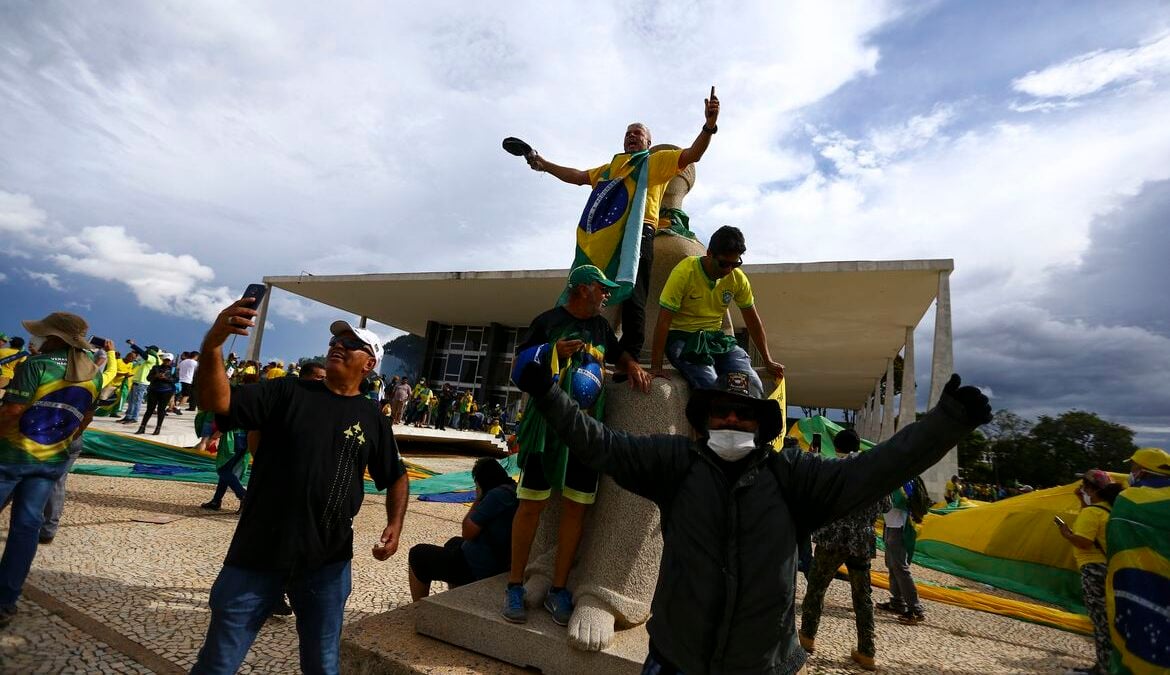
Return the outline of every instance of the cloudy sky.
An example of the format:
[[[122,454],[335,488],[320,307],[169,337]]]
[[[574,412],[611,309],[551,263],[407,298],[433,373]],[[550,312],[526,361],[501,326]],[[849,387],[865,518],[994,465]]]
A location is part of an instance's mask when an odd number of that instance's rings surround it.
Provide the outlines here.
[[[194,349],[209,318],[246,285],[266,275],[539,268],[566,266],[584,191],[531,172],[499,149],[500,137],[521,135],[555,162],[587,169],[618,151],[626,122],[640,119],[653,129],[655,141],[688,145],[702,123],[703,97],[714,83],[723,105],[719,129],[686,205],[700,238],[726,222],[745,229],[751,262],[951,257],[957,369],[992,392],[995,404],[1030,416],[1080,407],[1129,425],[1146,441],[1170,440],[1170,216],[1170,7],[1164,2],[606,2],[426,3],[30,2],[0,4],[0,332],[18,332],[20,320],[58,309],[78,311],[103,335]],[[321,353],[331,309],[276,292],[264,357],[282,358]],[[919,337],[921,374],[929,360],[929,316]]]

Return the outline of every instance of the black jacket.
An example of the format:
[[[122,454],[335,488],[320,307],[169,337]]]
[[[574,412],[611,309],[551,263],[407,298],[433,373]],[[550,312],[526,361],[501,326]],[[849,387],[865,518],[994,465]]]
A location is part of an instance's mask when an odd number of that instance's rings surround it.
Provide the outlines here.
[[[974,425],[967,423],[962,405],[947,396],[923,418],[867,452],[848,459],[830,459],[793,449],[778,452],[758,447],[732,485],[723,464],[704,445],[676,435],[635,436],[611,430],[583,413],[558,387],[535,400],[536,407],[571,451],[585,463],[612,476],[619,485],[655,503],[660,509],[664,546],[648,629],[657,651],[687,675],[796,672],[807,657],[796,638],[795,616],[796,537],[877,500],[940,460]]]

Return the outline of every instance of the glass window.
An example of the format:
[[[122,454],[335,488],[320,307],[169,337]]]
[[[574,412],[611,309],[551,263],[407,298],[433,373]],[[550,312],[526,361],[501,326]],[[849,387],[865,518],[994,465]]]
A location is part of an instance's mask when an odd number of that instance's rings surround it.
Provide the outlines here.
[[[484,332],[482,328],[475,327],[477,328],[468,328],[467,333],[465,348],[468,351],[479,352],[483,347],[483,338]]]
[[[459,374],[462,366],[462,358],[460,355],[452,354],[447,356],[447,361],[444,379],[457,380]]]
[[[453,350],[459,350],[464,349],[467,336],[467,330],[466,326],[454,326],[452,334],[450,348]]]
[[[477,374],[479,362],[479,358],[475,357],[464,357],[462,360],[462,370],[459,378],[460,382],[467,383],[471,383],[478,382]]]

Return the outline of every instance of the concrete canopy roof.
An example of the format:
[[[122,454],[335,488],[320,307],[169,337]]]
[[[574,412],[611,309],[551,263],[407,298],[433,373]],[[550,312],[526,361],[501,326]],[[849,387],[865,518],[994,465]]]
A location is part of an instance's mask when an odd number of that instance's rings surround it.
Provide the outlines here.
[[[803,406],[854,409],[860,407],[886,370],[886,360],[896,355],[904,345],[906,328],[916,326],[937,295],[939,273],[953,270],[953,260],[820,262],[745,265],[743,269],[751,281],[757,308],[766,325],[771,355],[786,365],[790,404]],[[412,273],[319,276],[308,275],[264,277],[271,286],[422,336],[428,320],[446,324],[483,325],[493,322],[516,327],[526,327],[532,318],[553,304],[563,288],[567,270]],[[733,309],[731,318],[737,330],[743,327],[742,316]]]

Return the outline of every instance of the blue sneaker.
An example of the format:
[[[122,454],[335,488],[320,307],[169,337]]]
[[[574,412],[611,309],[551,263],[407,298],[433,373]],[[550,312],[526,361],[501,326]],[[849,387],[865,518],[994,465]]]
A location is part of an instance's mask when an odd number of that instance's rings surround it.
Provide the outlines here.
[[[526,623],[525,596],[526,592],[523,585],[507,587],[505,591],[505,606],[501,613],[504,619],[512,623]]]
[[[567,626],[573,611],[573,601],[571,593],[565,587],[558,590],[550,590],[546,596],[543,607],[550,612],[555,623],[561,626]]]

